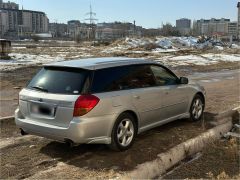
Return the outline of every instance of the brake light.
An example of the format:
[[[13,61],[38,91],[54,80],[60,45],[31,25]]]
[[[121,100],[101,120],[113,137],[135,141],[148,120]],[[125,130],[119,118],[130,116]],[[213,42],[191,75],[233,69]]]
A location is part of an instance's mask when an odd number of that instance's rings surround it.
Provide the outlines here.
[[[99,98],[93,95],[81,95],[76,101],[75,103],[73,115],[75,117],[84,115],[91,111],[98,103],[100,100]]]

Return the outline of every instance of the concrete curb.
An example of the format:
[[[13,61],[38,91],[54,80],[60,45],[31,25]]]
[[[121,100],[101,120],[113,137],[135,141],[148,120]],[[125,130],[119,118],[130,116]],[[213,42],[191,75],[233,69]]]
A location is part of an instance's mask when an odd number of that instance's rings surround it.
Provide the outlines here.
[[[217,120],[229,117],[230,118],[234,116],[234,114],[238,113],[237,109],[240,107],[236,108],[235,108],[231,110],[225,111],[219,114],[214,117],[214,120]]]
[[[186,158],[195,154],[202,150],[209,142],[219,139],[226,133],[230,131],[232,127],[232,117],[235,112],[236,114],[236,111],[231,110],[217,115],[214,119],[217,121],[221,122],[215,127],[205,132],[194,138],[188,140],[174,147],[167,151],[168,152],[158,154],[158,156],[155,160],[147,162],[144,163],[139,165],[132,171],[123,175],[120,179],[151,179],[160,176],[165,173],[171,168],[175,165],[179,164],[178,163]]]
[[[12,120],[16,117],[12,116],[6,116],[8,117],[4,117],[0,118],[0,121],[11,120]]]

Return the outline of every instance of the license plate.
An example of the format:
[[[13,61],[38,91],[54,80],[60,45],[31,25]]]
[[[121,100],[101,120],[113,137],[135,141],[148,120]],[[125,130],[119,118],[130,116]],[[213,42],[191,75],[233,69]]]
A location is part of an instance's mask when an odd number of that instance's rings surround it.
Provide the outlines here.
[[[55,114],[55,108],[50,106],[44,105],[33,103],[31,105],[31,113],[37,115],[52,116],[56,115]]]

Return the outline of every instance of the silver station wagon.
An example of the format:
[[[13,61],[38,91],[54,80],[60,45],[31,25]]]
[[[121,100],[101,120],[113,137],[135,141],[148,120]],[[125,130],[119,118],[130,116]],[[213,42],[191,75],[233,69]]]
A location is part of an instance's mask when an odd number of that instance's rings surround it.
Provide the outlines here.
[[[205,92],[204,88],[196,84],[189,84],[187,78],[183,77],[178,78],[174,73],[164,66],[153,61],[141,59],[127,58],[93,58],[91,59],[83,59],[60,62],[44,66],[29,83],[26,88],[22,89],[19,95],[19,107],[15,112],[15,122],[20,129],[22,134],[33,134],[68,143],[71,145],[83,143],[94,143],[107,144],[112,148],[118,150],[126,150],[132,145],[137,134],[158,126],[178,119],[189,118],[194,121],[201,119],[203,113],[205,102]]]

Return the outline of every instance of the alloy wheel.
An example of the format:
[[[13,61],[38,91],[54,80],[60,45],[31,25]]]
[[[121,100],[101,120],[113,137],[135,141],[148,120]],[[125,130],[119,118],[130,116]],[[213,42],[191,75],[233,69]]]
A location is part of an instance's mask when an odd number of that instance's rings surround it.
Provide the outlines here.
[[[203,110],[203,104],[201,100],[202,99],[197,98],[197,100],[196,98],[193,104],[192,113],[192,114],[195,119],[197,119],[201,117]]]
[[[120,144],[125,147],[129,145],[132,141],[134,136],[134,127],[132,121],[129,119],[123,119],[119,124],[117,131],[117,137],[119,144]]]

